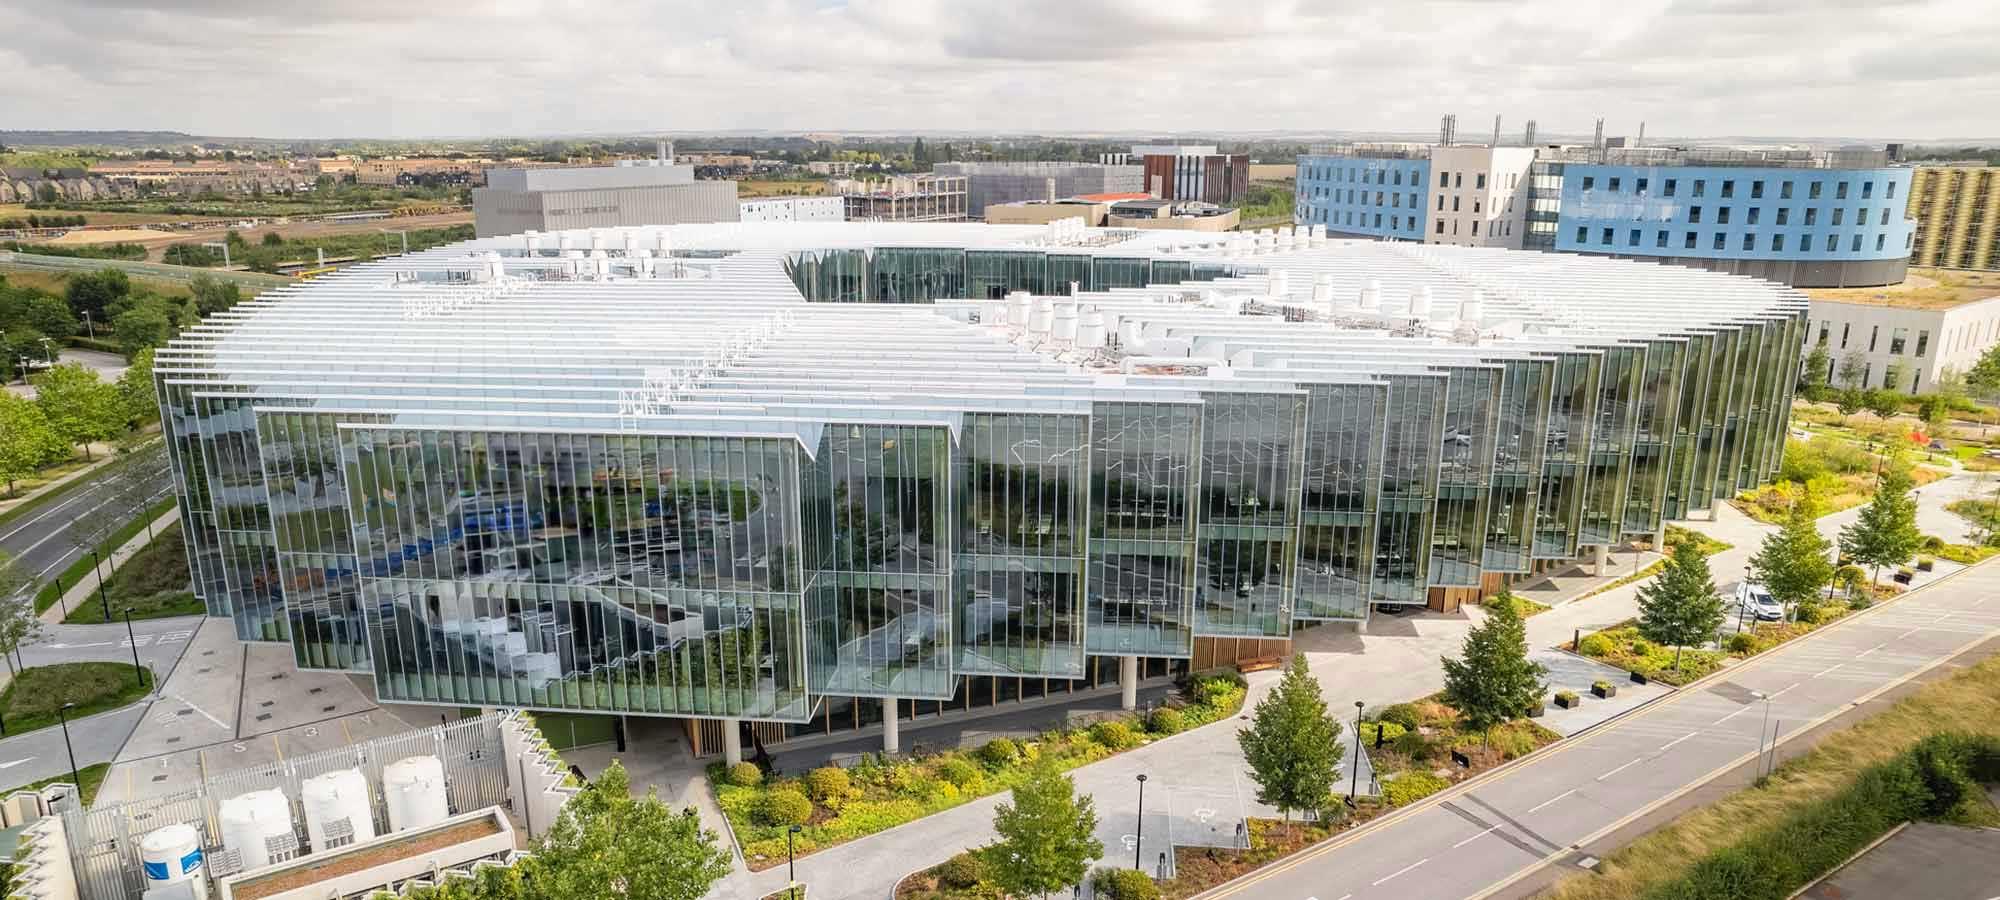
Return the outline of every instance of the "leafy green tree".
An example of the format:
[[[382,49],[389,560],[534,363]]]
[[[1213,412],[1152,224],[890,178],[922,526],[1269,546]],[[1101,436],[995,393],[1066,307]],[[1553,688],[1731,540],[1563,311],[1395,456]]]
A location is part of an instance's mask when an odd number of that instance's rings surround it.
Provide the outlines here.
[[[1330,797],[1344,750],[1339,740],[1341,725],[1328,712],[1318,681],[1312,676],[1302,653],[1295,653],[1278,685],[1255,706],[1251,727],[1238,732],[1239,743],[1258,788],[1258,801],[1279,809],[1288,823],[1291,809],[1321,809]]]
[[[1799,393],[1807,399],[1816,402],[1824,400],[1828,392],[1828,379],[1833,363],[1830,353],[1823,343],[1814,346],[1803,361],[1799,377],[1798,386]]]
[[[206,316],[234,306],[242,300],[239,286],[234,282],[217,279],[206,274],[198,274],[190,281],[189,288],[199,315]]]
[[[519,864],[526,895],[543,900],[700,900],[730,869],[730,855],[718,847],[714,833],[703,830],[692,809],[676,812],[650,791],[642,798],[631,797],[629,779],[622,765],[614,761],[606,771],[569,801],[553,827],[536,844],[532,854]]]
[[[1868,392],[1854,387],[1846,387],[1836,390],[1834,397],[1834,401],[1842,418],[1842,424],[1845,424],[1846,419],[1865,407]]]
[[[1863,398],[1865,406],[1874,416],[1886,420],[1901,412],[1904,395],[1891,388],[1884,387],[1866,391]]]
[[[31,380],[37,391],[36,401],[56,434],[67,444],[82,445],[88,459],[90,442],[109,439],[121,432],[126,421],[125,409],[116,387],[101,381],[95,371],[79,364],[57,365],[35,375]]]
[[[35,403],[10,392],[0,391],[0,479],[6,480],[8,493],[12,492],[16,481],[34,474],[43,467],[59,460],[68,453],[68,444],[52,427],[42,409]]]
[[[993,826],[1001,838],[981,851],[989,880],[1013,896],[1036,896],[1055,892],[1082,882],[1092,861],[1103,856],[1103,844],[1094,837],[1097,823],[1093,799],[1077,796],[1072,778],[1058,770],[1050,759],[1041,758],[1029,769],[1024,780],[1013,789],[1011,801],[997,804]]]
[[[35,606],[35,598],[41,587],[39,575],[32,566],[24,564],[4,553],[0,553],[0,657],[6,658],[9,672],[15,672],[11,656],[20,646],[33,640],[41,634],[42,624]]]
[[[128,278],[122,270],[107,268],[96,272],[75,276],[70,280],[66,289],[66,300],[71,312],[80,317],[87,314],[98,321],[104,321],[110,304],[131,294],[131,286]]]
[[[123,353],[132,354],[144,349],[160,346],[170,340],[176,332],[171,316],[156,306],[144,306],[121,313],[113,319],[113,329]]]
[[[1812,599],[1833,577],[1832,545],[1818,531],[1815,519],[1816,504],[1809,494],[1794,503],[1779,531],[1766,536],[1750,563],[1754,579],[1763,585],[1772,597],[1789,608]]]
[[[135,426],[158,419],[159,409],[153,378],[154,349],[146,348],[134,354],[127,367],[115,383],[128,424]]]
[[[1842,529],[1839,539],[1840,548],[1851,560],[1871,566],[1871,583],[1878,581],[1881,567],[1900,565],[1911,559],[1922,544],[1923,536],[1917,525],[1917,501],[1912,493],[1914,482],[1906,466],[1892,460],[1882,477],[1874,495],[1854,522]]]
[[[1858,349],[1849,351],[1841,357],[1836,375],[1839,384],[1846,388],[1865,388],[1864,381],[1867,371],[1867,363],[1864,355]]]
[[[1687,645],[1705,643],[1724,620],[1723,603],[1713,583],[1708,563],[1696,540],[1685,540],[1674,546],[1659,577],[1638,591],[1639,616],[1638,629],[1649,641],[1676,646],[1674,669],[1679,670],[1682,649]]]
[[[1527,713],[1546,693],[1545,668],[1529,659],[1524,622],[1518,605],[1509,595],[1504,602],[1486,604],[1487,620],[1467,633],[1458,659],[1443,658],[1446,699],[1472,728],[1482,731]]]
[[[5,369],[8,379],[17,376],[24,377],[37,366],[47,365],[53,349],[45,335],[32,327],[18,326],[6,330],[0,341],[0,367]]]
[[[32,289],[10,289],[0,285],[0,327],[10,335],[17,329],[31,329],[56,341],[63,341],[80,331],[78,321],[62,298]]]
[[[2000,395],[2000,343],[1985,349],[1975,364],[1965,375],[1965,383],[1977,395],[1987,397]]]

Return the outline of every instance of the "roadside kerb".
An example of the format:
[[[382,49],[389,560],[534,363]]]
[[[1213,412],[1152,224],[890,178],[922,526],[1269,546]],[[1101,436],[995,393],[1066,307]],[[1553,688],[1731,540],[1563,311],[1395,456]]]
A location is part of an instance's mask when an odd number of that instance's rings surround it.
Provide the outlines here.
[[[1576,739],[1637,712],[1659,708],[1656,700],[1593,725],[1530,754],[1504,764],[1405,807],[1393,811],[1327,841],[1194,896],[1191,900],[1218,900],[1238,892],[1258,882],[1351,843],[1366,834],[1514,773],[1525,761],[1539,762],[1574,747]],[[1467,899],[1478,900],[1512,884],[1574,850],[1601,837],[1707,783],[1768,750],[1766,746],[1735,759],[1617,821],[1541,859],[1504,880]],[[1811,721],[1792,732],[1793,736],[1807,733],[1816,726],[1946,662],[1991,637],[1983,636],[1892,682],[1880,686],[1849,704]],[[1795,646],[1894,604],[1899,600],[1948,581],[1999,556],[1945,575],[1922,586],[1844,617],[1832,624],[1772,648]],[[1682,687],[1691,689],[1769,658],[1769,651],[1745,660],[1742,665],[1720,669]],[[1657,699],[1670,699],[1684,690]],[[1788,736],[1769,746],[1783,744]]]

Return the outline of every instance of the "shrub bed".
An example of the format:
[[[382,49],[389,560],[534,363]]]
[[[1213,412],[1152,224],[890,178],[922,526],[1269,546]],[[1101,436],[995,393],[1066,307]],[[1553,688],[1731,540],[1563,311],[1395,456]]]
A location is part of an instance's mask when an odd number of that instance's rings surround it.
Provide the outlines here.
[[[710,783],[752,870],[762,870],[785,863],[786,833],[793,820],[804,827],[794,842],[796,857],[873,834],[1015,786],[1032,761],[1049,756],[1065,771],[1175,732],[1142,727],[1159,721],[1165,711],[1156,711],[1144,724],[1138,715],[1103,721],[1087,729],[1046,731],[1032,740],[992,742],[975,750],[955,750],[898,762],[865,757],[861,765],[845,770],[819,769],[798,778],[767,778],[713,765],[708,770]],[[1242,677],[1231,670],[1191,675],[1182,685],[1175,712],[1181,730],[1229,718],[1241,709],[1246,691]],[[976,893],[919,895],[956,898],[988,896]],[[772,808],[770,798],[780,793],[798,797],[776,801],[783,808]]]
[[[1576,648],[1581,654],[1668,684],[1682,685],[1720,669],[1727,654],[1711,650],[1690,648],[1680,651],[1680,666],[1675,668],[1675,648],[1653,644],[1642,637],[1635,625],[1625,624],[1584,636]]]
[[[129,663],[91,661],[62,663],[30,667],[19,671],[0,696],[0,709],[4,711],[9,736],[59,724],[58,710],[66,703],[74,703],[76,707],[67,714],[71,720],[127,705],[146,695],[155,683],[155,676],[148,670],[143,688]]]

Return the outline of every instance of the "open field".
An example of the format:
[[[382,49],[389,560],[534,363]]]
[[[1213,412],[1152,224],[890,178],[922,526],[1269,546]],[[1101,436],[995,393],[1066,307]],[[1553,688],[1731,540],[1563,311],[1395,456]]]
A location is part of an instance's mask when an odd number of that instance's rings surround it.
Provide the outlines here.
[[[1809,289],[1803,291],[1813,299],[1919,309],[1944,309],[1970,302],[2000,295],[2000,272],[1978,272],[1959,270],[1922,269],[1912,267],[1905,281],[1900,284],[1871,288]]]
[[[55,209],[31,209],[23,204],[0,204],[0,220],[17,218],[24,219],[30,215],[68,215],[81,214],[85,216],[87,225],[136,225],[189,220],[191,216],[148,212],[112,212],[78,211]]]

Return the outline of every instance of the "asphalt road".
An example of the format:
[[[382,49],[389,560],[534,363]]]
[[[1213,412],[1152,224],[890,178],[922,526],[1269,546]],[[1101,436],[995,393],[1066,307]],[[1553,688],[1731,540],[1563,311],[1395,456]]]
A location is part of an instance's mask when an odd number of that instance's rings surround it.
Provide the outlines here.
[[[30,666],[59,662],[92,661],[130,662],[133,642],[128,640],[124,623],[45,626],[41,639],[20,649],[21,659]],[[0,738],[0,786],[20,785],[69,772],[70,763],[60,727],[40,729],[22,735]],[[77,768],[113,760],[152,703],[150,697],[131,706],[71,721],[69,728],[69,747],[74,749]],[[133,622],[133,631],[142,660],[163,682],[181,659],[201,617],[180,617]]]
[[[1569,741],[1511,770],[1407,810],[1386,823],[1201,896],[1346,900],[1483,897],[1733,767],[1756,758],[1771,734],[1789,738],[2000,632],[2000,565],[1972,568],[1727,670],[1727,676],[1675,694]]]
[[[115,464],[116,468],[109,473],[99,470],[83,477],[92,479],[91,483],[75,490],[19,519],[0,527],[0,549],[27,566],[45,581],[59,574],[76,559],[88,556],[69,537],[78,519],[103,507],[119,485],[135,481],[144,486],[150,503],[171,494],[172,485],[163,444],[155,443],[140,452],[144,457]]]

